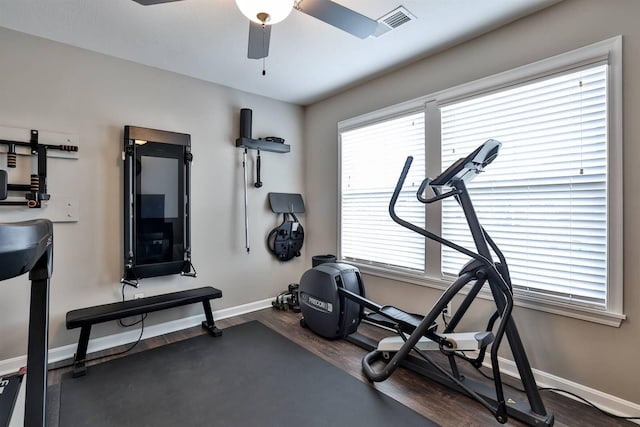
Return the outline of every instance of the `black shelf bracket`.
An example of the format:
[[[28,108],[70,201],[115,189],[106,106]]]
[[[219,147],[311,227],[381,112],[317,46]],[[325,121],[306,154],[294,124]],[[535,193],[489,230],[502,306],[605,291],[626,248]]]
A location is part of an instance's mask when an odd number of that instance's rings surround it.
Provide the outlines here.
[[[236,139],[236,147],[248,149],[266,151],[280,153],[286,153],[290,152],[290,145],[282,143],[263,140],[257,139],[259,140],[243,137]]]

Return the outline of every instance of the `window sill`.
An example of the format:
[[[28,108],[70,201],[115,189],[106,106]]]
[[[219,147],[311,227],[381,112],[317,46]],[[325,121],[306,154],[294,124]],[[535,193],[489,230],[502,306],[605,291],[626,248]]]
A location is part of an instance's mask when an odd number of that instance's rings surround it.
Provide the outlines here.
[[[591,322],[613,327],[620,327],[622,321],[626,319],[626,315],[610,311],[587,307],[583,307],[543,298],[520,294],[516,290],[515,306]],[[408,270],[384,268],[367,264],[348,261],[341,261],[357,267],[364,274],[440,290],[445,290],[452,281],[441,278],[429,277],[417,272]],[[487,300],[493,300],[490,291],[483,289],[477,297]],[[461,290],[460,294],[466,295],[468,291],[468,286]]]

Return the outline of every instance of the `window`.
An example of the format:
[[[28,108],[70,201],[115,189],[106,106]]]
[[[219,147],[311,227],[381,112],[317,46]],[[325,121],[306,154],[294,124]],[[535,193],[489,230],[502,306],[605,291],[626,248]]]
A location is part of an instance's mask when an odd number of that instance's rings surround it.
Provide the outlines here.
[[[505,254],[510,267],[517,304],[616,326],[623,320],[622,299],[621,36],[571,52],[340,123],[341,168],[339,258],[357,265],[366,272],[437,287],[445,286],[469,258],[391,223],[387,210],[390,197],[407,154],[416,157],[404,189],[401,216],[463,246],[474,248],[459,206],[450,198],[435,209],[418,203],[414,194],[424,175],[432,177],[491,137],[503,143],[499,156],[468,188],[481,222]]]
[[[607,64],[598,65],[446,106],[441,107],[442,133],[442,164],[444,168],[489,136],[503,143],[499,156],[485,174],[470,183],[469,187],[480,221],[503,250],[508,261],[514,286],[521,291],[553,296],[579,304],[606,307],[607,251]],[[450,199],[443,202],[442,236],[465,247],[474,247],[464,219],[455,201]],[[467,257],[445,246],[442,256],[442,273],[455,275]]]
[[[407,113],[374,123],[341,132],[341,248],[340,253],[342,258],[351,262],[357,262],[394,268],[403,268],[424,272],[424,243],[422,237],[393,223],[388,212],[388,205],[401,169],[407,156],[414,155],[414,166],[410,178],[415,188],[405,186],[398,203],[398,211],[415,223],[424,224],[425,214],[423,207],[412,202],[413,196],[424,176],[424,113],[420,111]]]

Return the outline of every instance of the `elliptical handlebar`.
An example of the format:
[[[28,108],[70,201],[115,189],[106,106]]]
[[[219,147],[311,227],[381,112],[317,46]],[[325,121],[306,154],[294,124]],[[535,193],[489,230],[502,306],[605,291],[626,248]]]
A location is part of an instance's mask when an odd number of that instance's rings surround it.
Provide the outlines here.
[[[397,365],[392,364],[388,363],[379,371],[378,371],[372,367],[373,363],[381,357],[381,353],[376,350],[373,350],[365,355],[362,360],[361,365],[366,377],[371,381],[376,382],[381,382],[385,380],[390,377],[395,370]],[[406,352],[407,354],[411,349],[409,348]]]
[[[451,190],[445,193],[441,193],[437,186],[432,186],[433,179],[429,178],[425,178],[421,184],[416,194],[417,199],[421,202],[425,204],[429,204],[455,195],[460,193],[460,191],[456,189]],[[421,195],[425,192],[425,190],[428,184],[436,196],[430,198],[425,198]]]
[[[427,186],[431,181],[431,179],[427,177],[422,182],[416,194],[417,199],[423,203],[429,203],[428,199],[423,198],[422,195],[424,193]]]
[[[429,238],[439,241],[440,237],[407,221],[404,220],[397,215],[395,211],[397,200],[401,192],[413,160],[413,156],[408,156],[403,167],[390,201],[389,208],[389,213],[394,222],[415,232]],[[420,187],[424,192],[425,181],[427,180],[424,180]]]
[[[389,208],[389,212],[391,217],[395,222],[402,221],[395,213],[395,206],[399,195],[401,191],[405,181],[413,160],[413,156],[408,156],[406,160],[395,188],[390,201]],[[423,184],[421,186],[422,191],[424,191]]]
[[[481,261],[488,265],[491,263],[484,257],[478,254],[439,236],[423,228],[417,226],[399,217],[395,210],[396,204],[411,166],[413,160],[413,156],[408,156],[406,160],[390,201],[389,206],[389,212],[390,216],[394,222],[419,234],[462,253],[468,256]],[[424,203],[431,203],[460,193],[458,189],[454,189],[441,195],[434,187],[435,197],[429,199],[425,199],[421,196],[427,186],[431,183],[431,179],[427,178],[422,182],[418,191],[417,198]]]

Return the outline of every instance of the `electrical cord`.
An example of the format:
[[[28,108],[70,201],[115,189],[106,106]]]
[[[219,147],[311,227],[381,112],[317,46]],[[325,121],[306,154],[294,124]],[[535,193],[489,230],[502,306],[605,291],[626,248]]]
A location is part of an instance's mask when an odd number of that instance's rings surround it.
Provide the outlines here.
[[[135,324],[141,323],[141,327],[140,334],[137,340],[130,345],[129,347],[124,350],[117,353],[94,357],[89,359],[85,359],[84,363],[90,362],[108,357],[113,357],[122,355],[130,351],[140,342],[144,332],[144,318],[139,321]],[[48,371],[53,371],[74,366],[74,362],[66,364],[48,369]]]
[[[597,410],[601,413],[612,418],[624,420],[636,420],[640,419],[640,416],[620,416],[609,412],[597,406],[591,402],[584,398],[574,393],[565,390],[552,387],[539,387],[538,389],[542,391],[551,391],[563,393],[571,396],[577,399],[582,401],[586,404]]]
[[[128,324],[123,322],[122,319],[119,319],[118,322],[122,327],[129,327],[137,325],[141,323],[146,319],[147,315],[146,313],[142,315],[140,320]],[[121,288],[122,301],[124,302],[125,300],[125,295],[124,291],[125,287],[126,284],[123,284]]]
[[[134,326],[140,324],[141,326],[140,334],[135,342],[125,349],[117,353],[94,357],[89,359],[85,359],[84,363],[90,362],[108,357],[113,357],[122,355],[127,353],[137,346],[141,340],[144,332],[144,321],[147,316],[146,312],[145,314],[141,316],[141,319],[137,321],[130,324],[126,324],[119,319],[118,322],[122,327],[129,327]],[[49,369],[47,371],[52,371],[70,367],[74,366],[74,362],[69,363]],[[125,300],[124,289],[126,283],[123,283],[121,291],[123,301]]]
[[[446,330],[447,327],[448,328],[449,325],[445,315],[444,309],[441,313],[441,317],[444,325]],[[451,313],[448,314],[451,315]]]
[[[598,411],[602,414],[611,418],[622,420],[640,420],[640,416],[621,416],[607,411],[599,407],[587,399],[572,392],[558,388],[552,387],[536,387],[540,391],[551,391],[571,396],[574,398],[579,400]],[[434,362],[427,357],[420,351],[414,348],[414,350],[421,358],[429,363],[433,366]],[[494,378],[484,372],[478,367],[474,366],[478,372],[480,374],[485,378],[494,382]],[[522,393],[526,393],[526,391],[508,383],[502,383],[510,388]],[[405,343],[406,342],[406,338],[398,326],[396,324],[395,330]],[[442,313],[443,321],[444,319],[444,313]]]
[[[572,392],[558,388],[552,387],[538,387],[538,391],[551,391],[565,394],[570,396],[581,401],[591,407],[595,409],[604,415],[615,419],[624,420],[639,420],[640,416],[621,416],[607,411],[599,407],[587,399]],[[477,370],[482,376],[489,380],[493,381],[493,378],[489,375],[485,373],[478,367]],[[525,391],[517,387],[507,383],[504,383],[506,386],[519,392],[525,393]]]

